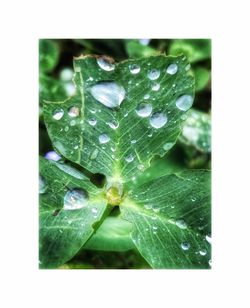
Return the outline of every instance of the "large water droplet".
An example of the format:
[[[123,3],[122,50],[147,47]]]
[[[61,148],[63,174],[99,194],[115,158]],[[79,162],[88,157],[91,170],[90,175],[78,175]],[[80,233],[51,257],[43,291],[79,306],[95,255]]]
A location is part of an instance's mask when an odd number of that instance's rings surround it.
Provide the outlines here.
[[[181,244],[181,248],[186,251],[187,250],[190,248],[190,244],[186,242],[182,243]]]
[[[92,126],[95,126],[97,122],[98,121],[94,118],[90,118],[92,119],[89,119],[88,123]]]
[[[99,57],[97,60],[97,62],[100,68],[106,71],[111,71],[115,69],[115,65],[116,64],[112,63],[112,59],[105,57]]]
[[[59,120],[63,117],[64,113],[63,109],[59,108],[55,110],[54,109],[53,115],[52,115],[55,120]]]
[[[119,107],[122,102],[124,99],[126,94],[125,89],[121,86],[112,81],[104,81],[106,82],[101,82],[96,84],[91,87],[90,91],[93,97],[99,102],[109,108],[112,108]]]
[[[129,69],[132,74],[138,74],[140,71],[140,66],[136,64],[131,64],[130,66],[129,64]]]
[[[160,112],[157,112],[153,114],[150,118],[150,125],[155,128],[158,129],[164,126],[167,122],[167,117],[164,113]]]
[[[125,160],[129,163],[133,161],[134,160],[134,156],[131,154],[129,154],[129,155],[125,157]]]
[[[186,229],[187,227],[187,223],[182,219],[178,219],[180,220],[176,220],[175,224],[181,229]]]
[[[88,202],[88,195],[86,191],[85,190],[77,189],[72,189],[74,190],[69,190],[66,194],[64,198],[64,210],[73,210],[80,209],[87,206]]]
[[[177,64],[170,64],[167,68],[167,70],[166,70],[168,74],[173,75],[178,71],[178,67]]]
[[[186,111],[191,108],[191,107],[193,103],[193,97],[190,95],[184,95],[180,96],[176,101],[176,104],[177,108],[183,111]]]
[[[39,193],[41,194],[45,193],[46,189],[46,184],[44,179],[40,174],[39,176]]]
[[[68,115],[71,117],[75,117],[79,116],[80,112],[79,108],[74,106],[70,107],[68,111]]]
[[[101,134],[99,137],[99,142],[102,144],[104,144],[110,141],[110,137],[106,134]]]
[[[153,70],[149,71],[147,75],[150,80],[154,80],[158,79],[160,75],[160,71],[156,69],[151,69]]]
[[[136,113],[141,117],[147,117],[151,114],[152,110],[153,109],[151,104],[145,104],[143,103],[139,105],[136,109]]]
[[[61,159],[61,156],[59,155],[54,151],[50,151],[45,154],[45,158],[49,160],[57,161]]]

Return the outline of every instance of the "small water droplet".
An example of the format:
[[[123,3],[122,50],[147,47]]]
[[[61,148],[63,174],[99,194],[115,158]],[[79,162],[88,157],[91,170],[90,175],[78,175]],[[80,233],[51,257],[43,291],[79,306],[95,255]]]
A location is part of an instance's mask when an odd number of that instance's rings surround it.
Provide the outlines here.
[[[46,189],[46,184],[44,179],[40,174],[39,176],[39,194],[41,194],[45,193]]]
[[[50,151],[45,154],[45,158],[49,160],[57,161],[61,159],[61,156],[59,155],[54,151]]]
[[[139,105],[136,109],[137,116],[138,114],[141,117],[147,117],[151,114],[152,110],[153,109],[151,104],[147,104],[143,103]]]
[[[130,64],[129,67],[130,72],[133,74],[138,74],[140,71],[140,66],[136,64]]]
[[[75,148],[73,149],[78,149],[80,147],[77,145],[73,147]]]
[[[182,219],[178,219],[180,220],[176,220],[175,224],[181,229],[186,229],[187,227],[187,223]]]
[[[133,161],[134,160],[134,156],[131,154],[129,154],[129,155],[125,157],[125,160],[129,163]]]
[[[69,127],[67,126],[64,128],[65,132],[68,132],[69,131]]]
[[[207,253],[207,252],[205,249],[201,249],[199,252],[199,253],[201,256],[205,256]]]
[[[91,211],[93,214],[97,214],[98,212],[97,208],[92,208]]]
[[[131,144],[134,144],[138,141],[134,139],[132,141],[131,139]]]
[[[175,144],[171,143],[166,143],[163,145],[163,149],[166,151],[170,150],[173,146]]]
[[[55,120],[59,120],[63,117],[64,113],[63,109],[59,108],[55,110],[54,111],[52,116]]]
[[[191,197],[191,200],[192,202],[196,201],[196,197],[192,196],[194,197]]]
[[[150,95],[149,94],[145,94],[144,97],[145,101],[146,100],[150,98]]]
[[[191,108],[191,107],[193,103],[193,97],[190,95],[184,95],[180,96],[176,101],[176,104],[177,108],[183,111],[186,111]]]
[[[99,152],[100,151],[96,148],[92,153],[90,157],[91,161],[92,160],[96,159],[97,156]]]
[[[88,122],[91,126],[95,126],[97,122],[98,121],[94,118],[92,118],[88,120]]]
[[[212,240],[210,235],[206,235],[206,237],[205,237],[207,242],[208,242],[210,245]]]
[[[167,68],[167,70],[166,70],[168,74],[172,75],[176,74],[177,70],[178,72],[178,68],[177,64],[173,63],[174,64],[170,64]]]
[[[186,242],[182,243],[181,244],[181,248],[186,251],[187,250],[189,250],[190,246],[190,244]]]
[[[115,130],[116,129],[119,127],[119,123],[113,120],[113,121],[105,123],[109,126],[109,127]]]
[[[80,209],[86,207],[88,202],[88,195],[86,191],[85,190],[77,189],[72,189],[74,190],[69,190],[66,194],[64,198],[64,210],[71,210]]]
[[[70,126],[75,126],[76,122],[75,120],[71,120],[70,122]]]
[[[151,126],[157,129],[158,129],[164,126],[167,122],[167,117],[164,113],[160,112],[158,112],[154,113],[150,118],[150,122],[149,120]]]
[[[158,91],[160,88],[160,84],[158,83],[154,83],[152,86],[152,90],[154,91]]]
[[[79,108],[74,106],[70,107],[68,111],[68,115],[71,117],[75,117],[79,116],[80,112]]]
[[[110,137],[106,134],[102,134],[99,136],[99,140],[100,144],[104,144],[109,142],[110,141]]]
[[[159,228],[156,226],[152,226],[153,231],[154,230],[157,230]]]
[[[115,68],[115,64],[113,63],[113,59],[106,57],[99,57],[97,60],[97,62],[100,68],[106,71],[113,71]]]
[[[99,102],[105,106],[109,108],[114,108],[119,107],[123,100],[124,100],[125,96],[126,93],[124,88],[113,81],[106,81],[104,82],[100,82],[96,84],[91,87],[90,91],[93,97]]]
[[[157,69],[153,69],[149,71],[147,75],[150,80],[154,80],[158,79],[160,75],[160,71]]]
[[[143,171],[145,168],[146,167],[142,164],[139,164],[137,167],[138,170]]]
[[[90,109],[90,112],[93,114],[97,113],[96,112],[96,111],[97,110],[93,109],[94,110]]]
[[[187,64],[185,68],[186,71],[190,70],[191,66],[190,64]]]

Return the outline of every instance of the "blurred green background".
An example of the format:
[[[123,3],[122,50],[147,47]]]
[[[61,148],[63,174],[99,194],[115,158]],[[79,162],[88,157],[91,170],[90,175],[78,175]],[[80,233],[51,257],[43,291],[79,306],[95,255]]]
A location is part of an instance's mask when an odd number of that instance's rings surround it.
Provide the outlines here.
[[[193,107],[188,113],[183,122],[183,129],[176,146],[163,158],[155,158],[152,162],[151,166],[138,181],[144,182],[149,179],[165,174],[189,168],[211,169],[211,50],[211,40],[207,39],[39,39],[39,154],[49,159],[64,161],[55,153],[46,130],[43,118],[42,106],[44,100],[53,101],[63,100],[75,93],[75,88],[72,81],[73,75],[73,58],[83,54],[95,54],[112,56],[117,62],[129,58],[145,57],[164,53],[168,55],[176,55],[183,54],[187,56],[191,65],[191,70],[195,78],[196,93]],[[148,268],[147,262],[134,250],[132,249],[125,252],[110,252],[83,250],[61,268],[122,268]],[[102,181],[102,175],[96,175],[93,181],[97,183]]]

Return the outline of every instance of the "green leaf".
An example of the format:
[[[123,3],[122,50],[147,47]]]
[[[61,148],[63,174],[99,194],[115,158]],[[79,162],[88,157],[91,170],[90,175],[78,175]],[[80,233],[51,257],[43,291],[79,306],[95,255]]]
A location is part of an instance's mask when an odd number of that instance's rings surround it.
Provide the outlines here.
[[[40,72],[48,72],[52,71],[55,66],[57,65],[59,58],[59,49],[57,43],[54,42],[54,41],[46,39],[40,39],[39,42],[39,64]]]
[[[169,54],[174,55],[185,54],[188,58],[191,63],[202,61],[211,58],[211,40],[209,39],[181,39],[177,40],[173,40],[168,50]]]
[[[209,70],[203,67],[197,67],[194,69],[195,81],[196,85],[195,86],[196,92],[202,91],[208,84],[208,83],[210,80],[211,74]]]
[[[210,115],[192,108],[187,114],[187,119],[183,123],[183,128],[182,132],[180,136],[180,141],[184,144],[193,147],[202,152],[207,153],[211,153],[211,119]]]
[[[39,102],[42,107],[42,105],[44,100],[61,100],[66,98],[66,92],[64,88],[62,83],[55,79],[51,77],[44,74],[40,74],[39,79]]]
[[[132,40],[128,40],[127,42],[126,40],[126,49],[127,53],[130,58],[136,58],[153,56],[154,55],[159,54],[159,51],[149,46],[146,46],[141,44],[137,41]]]
[[[109,251],[125,251],[136,248],[135,247],[131,239],[130,235],[132,228],[132,224],[118,217],[110,217],[106,218],[93,236],[89,240],[84,246],[85,249],[89,249]]]
[[[128,194],[121,206],[122,217],[132,223],[134,228],[132,234],[132,238],[136,246],[141,254],[153,268],[209,268],[209,261],[211,256],[210,245],[208,241],[211,235],[210,220],[211,222],[210,203],[210,173],[206,171],[200,171],[188,170],[176,174],[161,177],[134,189]]]
[[[97,188],[78,170],[68,165],[40,158],[40,175],[39,179],[40,205],[40,264],[41,268],[52,268],[60,266],[73,257],[88,239],[94,231],[93,225],[99,221],[103,215],[106,208],[106,201],[103,195],[103,191]]]
[[[125,61],[115,64],[112,59],[105,57],[83,56],[74,60],[75,76],[75,83],[77,87],[77,95],[61,102],[48,102],[44,104],[44,117],[48,132],[54,146],[65,158],[82,166],[93,173],[101,173],[107,176],[108,180],[126,182],[137,176],[150,166],[151,159],[157,155],[162,156],[169,151],[176,141],[181,130],[182,117],[186,110],[191,106],[194,94],[194,79],[186,69],[188,62],[183,56],[175,57],[160,55],[152,57]],[[152,108],[151,114],[146,117],[142,117],[137,114],[136,110],[142,103],[147,104],[147,110]],[[187,98],[187,106],[181,109],[176,106],[177,100],[181,97]],[[177,65],[177,72],[167,72],[167,68],[172,64]],[[156,128],[160,123],[162,127]],[[160,114],[161,118],[157,118]]]

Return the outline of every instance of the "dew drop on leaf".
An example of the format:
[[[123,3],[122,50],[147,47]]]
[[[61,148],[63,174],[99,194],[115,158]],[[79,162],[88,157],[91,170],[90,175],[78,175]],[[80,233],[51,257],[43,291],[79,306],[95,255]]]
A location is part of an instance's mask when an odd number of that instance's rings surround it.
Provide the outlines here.
[[[147,117],[151,114],[152,110],[153,109],[151,104],[145,104],[144,103],[140,104],[136,109],[136,112],[138,116],[143,117]]]
[[[91,161],[92,160],[96,159],[97,156],[99,152],[100,151],[96,148],[92,153],[90,157]]]
[[[81,189],[68,190],[64,198],[64,210],[74,210],[83,208],[87,206],[88,202],[88,195],[86,191]]]
[[[172,143],[166,143],[163,145],[163,149],[166,151],[167,151],[172,148],[174,144]]]
[[[102,134],[99,136],[99,140],[100,144],[104,144],[109,142],[110,141],[110,137],[106,134]]]
[[[109,108],[114,108],[119,107],[123,100],[124,100],[125,96],[126,93],[124,88],[113,81],[106,81],[104,82],[100,82],[96,84],[91,87],[90,91],[93,97],[99,102],[105,106]]]
[[[64,113],[63,109],[59,108],[55,110],[54,111],[52,116],[55,120],[59,120],[63,117]]]
[[[134,139],[132,141],[131,139],[131,144],[134,144],[138,141]]]
[[[115,130],[116,129],[119,127],[119,123],[115,121],[113,121],[105,123],[111,128]]]
[[[183,219],[179,219],[178,221],[177,219],[175,223],[176,225],[177,226],[181,229],[186,229],[187,228],[187,224]]]
[[[185,68],[186,71],[190,70],[191,66],[190,64],[187,64]]]
[[[170,64],[167,68],[167,70],[166,70],[168,74],[172,75],[176,74],[177,70],[178,72],[178,68],[177,64]]]
[[[206,237],[205,238],[208,243],[211,244],[211,236],[210,235],[206,235]]]
[[[167,122],[167,117],[164,113],[160,112],[157,112],[153,114],[150,118],[150,125],[155,128],[158,129],[164,126]]]
[[[46,159],[49,160],[57,161],[61,159],[61,156],[59,155],[54,151],[50,151],[46,153],[45,156]]]
[[[158,91],[160,88],[160,84],[158,83],[154,83],[152,86],[152,90],[154,91]]]
[[[68,111],[68,115],[71,117],[75,117],[79,116],[80,112],[78,107],[73,106],[71,107],[70,107]]]
[[[44,179],[40,174],[39,176],[39,194],[41,194],[45,193],[46,189],[46,184]]]
[[[105,57],[99,57],[97,60],[97,62],[100,68],[106,71],[113,71],[115,68],[115,64],[110,61],[112,60]]]
[[[128,163],[132,162],[134,160],[134,156],[131,154],[127,156],[126,155],[125,159]]]
[[[70,122],[70,126],[75,126],[76,122],[75,120],[71,120]]]
[[[150,95],[149,94],[145,94],[144,97],[145,101],[146,100],[150,98]]]
[[[69,127],[67,126],[64,128],[65,132],[68,132],[69,131]]]
[[[201,256],[205,256],[207,253],[207,251],[203,249],[199,251],[199,253]]]
[[[154,80],[158,79],[160,75],[160,71],[157,69],[153,69],[149,71],[147,75],[150,80]]]
[[[130,66],[129,64],[129,69],[132,74],[138,74],[140,71],[140,66],[136,64],[131,64]]]
[[[181,243],[181,248],[186,251],[187,250],[190,248],[190,244],[186,242],[182,242],[184,243]]]
[[[98,121],[94,118],[92,118],[88,120],[88,122],[91,126],[95,126],[97,122]]]
[[[176,104],[177,108],[183,111],[186,111],[191,108],[191,107],[193,103],[193,97],[190,95],[184,95],[180,96],[176,101]]]

